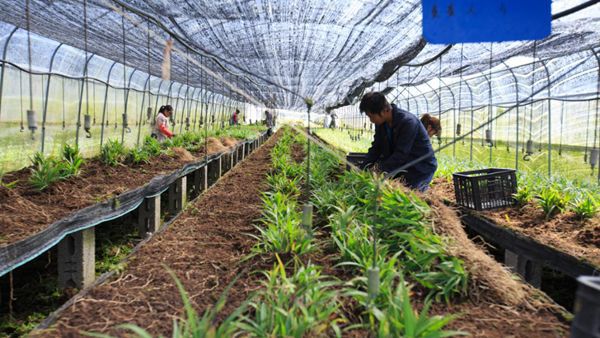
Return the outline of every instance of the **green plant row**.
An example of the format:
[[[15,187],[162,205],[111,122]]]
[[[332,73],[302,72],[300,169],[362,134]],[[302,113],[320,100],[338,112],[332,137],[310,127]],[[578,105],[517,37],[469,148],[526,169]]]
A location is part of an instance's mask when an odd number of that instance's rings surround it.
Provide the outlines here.
[[[560,213],[571,211],[581,220],[589,219],[597,216],[600,209],[600,190],[596,185],[587,183],[570,180],[560,176],[555,176],[548,178],[545,174],[535,173],[525,173],[519,172],[517,176],[518,190],[513,196],[520,207],[532,203],[541,209],[548,220]],[[482,169],[486,167],[483,163],[472,161],[462,161],[442,156],[438,161],[438,169],[435,176],[451,181],[452,173],[470,170]]]
[[[386,225],[384,221],[399,214],[392,209],[401,209],[408,205],[391,205],[394,199],[405,198],[404,203],[412,203],[413,197],[392,193],[393,189],[389,187],[379,212],[376,216],[369,210],[376,201],[367,201],[373,193],[375,178],[359,173],[346,173],[338,176],[339,162],[332,156],[314,149],[311,158],[311,183],[314,193],[311,199],[315,204],[320,215],[328,215],[325,228],[304,228],[298,209],[301,195],[299,186],[305,181],[304,165],[293,160],[291,150],[293,144],[305,141],[287,129],[272,151],[273,168],[268,176],[269,190],[263,195],[264,209],[253,254],[275,257],[274,268],[265,273],[264,286],[239,308],[218,325],[213,322],[224,303],[224,297],[201,317],[191,308],[188,295],[177,281],[186,309],[186,318],[176,323],[173,337],[226,337],[237,336],[260,337],[296,337],[341,336],[345,330],[369,330],[375,337],[445,337],[462,333],[442,330],[454,316],[428,316],[430,303],[447,288],[448,299],[462,292],[466,278],[461,262],[448,257],[444,252],[442,240],[427,229],[424,202],[419,202],[391,225]],[[323,269],[310,261],[310,257],[325,246],[336,248],[339,253],[339,268],[348,269],[355,277],[346,282],[324,274]],[[379,295],[374,302],[367,294],[364,264],[368,265],[374,258],[382,276]],[[430,285],[431,297],[419,313],[415,310],[411,301],[412,285],[404,279],[406,275],[421,288]],[[378,230],[381,234],[376,258],[372,256],[368,222],[373,216],[379,217]],[[360,323],[350,323],[341,304],[358,303],[363,310]],[[332,240],[317,244],[317,231],[329,232]],[[125,326],[140,336],[149,337],[148,333],[138,327]],[[454,286],[444,278],[449,276],[460,280]],[[356,189],[365,189],[354,196],[343,196]],[[412,230],[419,230],[421,238],[413,238]],[[342,219],[352,224],[341,225]],[[322,193],[329,188],[333,194]],[[400,223],[403,228],[393,231]]]
[[[190,151],[197,151],[204,146],[204,134],[200,132],[187,132],[176,136],[161,144],[155,139],[149,136],[145,138],[140,147],[128,149],[118,140],[108,140],[101,148],[100,159],[105,165],[114,166],[125,163],[136,164],[149,163],[150,159],[163,153],[169,153],[169,149],[173,147],[180,147]],[[80,174],[80,169],[84,162],[78,148],[67,144],[63,146],[61,158],[47,157],[38,152],[31,158],[32,164],[31,175],[29,180],[32,186],[41,191],[48,188],[54,183]],[[208,137],[230,137],[238,139],[250,139],[265,128],[260,126],[244,125],[209,131]],[[16,182],[11,183],[1,183],[5,188],[12,188]]]
[[[73,147],[67,144],[63,146],[61,156],[60,158],[55,158],[51,156],[46,157],[40,152],[36,153],[31,160],[32,162],[31,174],[29,180],[30,184],[35,188],[41,191],[47,188],[54,183],[63,180],[79,175],[81,167],[84,161],[77,147]]]
[[[547,219],[563,212],[572,211],[579,219],[583,220],[595,217],[600,210],[600,187],[594,183],[590,183],[586,180],[570,179],[560,174],[555,174],[550,178],[544,173],[533,171],[538,167],[532,166],[518,173],[518,181],[519,189],[514,197],[519,205],[523,206],[534,202],[545,214]],[[464,171],[488,168],[487,160],[481,160],[490,156],[486,151],[482,156],[478,156],[472,161],[461,158],[454,158],[446,152],[437,155],[438,165],[436,176],[451,181],[453,173]],[[341,130],[323,129],[317,129],[315,133],[338,149],[348,152],[366,152],[369,147],[372,138],[370,132],[365,132],[364,137],[354,138],[347,132]],[[498,161],[493,165],[514,165],[511,161]]]

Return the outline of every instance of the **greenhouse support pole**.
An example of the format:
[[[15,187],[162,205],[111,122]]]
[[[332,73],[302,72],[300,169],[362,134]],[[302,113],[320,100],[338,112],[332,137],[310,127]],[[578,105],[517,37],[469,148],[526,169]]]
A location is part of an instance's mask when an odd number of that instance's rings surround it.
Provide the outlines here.
[[[49,95],[52,73],[55,57],[58,51],[63,45],[62,43],[57,46],[52,55],[49,65],[48,77],[46,85],[45,97],[43,111],[42,125],[41,150],[42,155],[45,149],[45,142],[46,128],[47,114]]]
[[[598,51],[594,49],[592,49],[593,52],[597,62],[598,67],[597,80],[597,84],[596,101],[595,99],[596,105],[596,116],[598,116],[600,112],[600,60],[600,56]],[[598,179],[597,181],[600,186],[600,168],[599,166],[598,175]]]
[[[151,124],[154,125],[155,117],[157,116],[159,107],[158,102],[161,95],[160,96],[162,86],[165,80],[161,79],[159,84],[156,97],[152,119]]]
[[[465,80],[465,83],[469,91],[470,95],[470,111],[471,115],[470,122],[470,145],[469,156],[471,163],[473,160],[473,147],[474,137],[473,133],[474,123],[474,103],[473,92],[471,87],[467,80]]]
[[[197,118],[198,112],[198,107],[200,100],[201,89],[199,88],[195,88],[194,92],[192,95],[194,98],[195,91],[198,89],[200,89],[199,93],[197,98],[196,98],[192,100],[195,101],[194,115],[192,132],[196,130],[196,124],[198,120]]]
[[[192,92],[192,96],[190,99],[190,107],[188,116],[191,117],[192,115],[192,109],[194,112],[194,118],[192,121],[192,131],[196,131],[196,118],[198,115],[198,99],[195,98],[197,87],[194,87],[194,89]],[[192,107],[193,105],[197,106],[193,109]]]
[[[143,94],[142,98],[142,102],[140,110],[138,129],[137,141],[136,142],[136,147],[139,147],[140,142],[142,125],[143,115],[145,108],[146,89],[147,87],[148,97],[150,94],[150,87],[149,89],[151,76],[149,73],[148,76],[145,82]],[[150,96],[148,100],[150,101]]]
[[[465,43],[461,44],[460,61],[460,69],[459,84],[458,105],[458,124],[455,121],[453,133],[453,150],[454,158],[456,158],[455,149],[456,137],[458,133],[458,125],[459,124],[461,123],[460,119],[462,112],[462,83],[464,79],[463,76],[463,60],[464,54],[463,52],[464,44]],[[464,142],[463,140],[463,144],[464,146]]]
[[[184,84],[181,84],[175,98],[175,104],[173,108],[174,108],[173,115],[172,117],[174,122],[173,131],[175,131],[177,124],[177,117],[179,117],[179,113],[178,112],[180,98],[182,87],[183,89]]]
[[[188,96],[190,86],[186,85],[186,90],[184,94],[183,102],[183,106],[181,110],[180,125],[180,134],[182,133],[184,121],[185,114],[187,106]]]
[[[130,93],[131,83],[133,76],[137,70],[137,69],[134,68],[130,75],[128,80],[127,83],[126,88],[124,88],[125,92],[124,111],[123,119],[122,124],[122,140],[121,142],[124,146],[125,142],[124,138],[126,130],[127,129],[129,129],[128,124],[128,116],[127,118],[128,107],[129,97]],[[126,67],[124,65],[124,76],[126,72]]]
[[[520,128],[519,111],[520,106],[519,93],[518,80],[512,68],[507,66],[507,68],[511,74],[512,75],[515,87],[516,105],[516,136],[515,159],[515,170],[518,171],[519,165],[519,126]],[[506,142],[509,142],[508,138]]]
[[[552,176],[552,133],[551,118],[552,114],[551,105],[551,86],[552,84],[550,78],[550,74],[545,61],[541,60],[542,65],[546,73],[547,83],[547,91],[548,111],[547,109],[548,117],[548,177],[551,178]]]
[[[81,125],[81,120],[82,104],[84,93],[84,89],[86,86],[85,82],[88,80],[87,75],[87,70],[90,60],[96,55],[92,53],[86,61],[84,67],[83,75],[81,85],[80,95],[78,107],[78,112],[76,128],[76,145],[78,148],[79,142],[79,132]]]
[[[107,106],[108,96],[109,84],[111,75],[114,68],[117,63],[115,60],[111,66],[108,73],[106,82],[106,86],[104,98],[102,117],[101,133],[100,142],[100,147],[101,149],[103,145],[105,126],[105,122]]]
[[[440,77],[440,82],[445,86],[450,93],[452,97],[453,103],[452,107],[453,115],[453,125],[456,126],[456,108],[455,110],[456,104],[456,98],[453,92],[449,86],[443,81],[442,81]],[[453,132],[453,158],[456,158],[456,134],[457,133]],[[440,122],[441,124],[441,119]]]
[[[0,116],[1,118],[2,108],[3,88],[5,71],[7,64],[5,63],[7,56],[7,54],[8,46],[14,34],[18,29],[18,27],[15,27],[9,34],[5,43],[4,46],[3,54],[2,59],[2,68],[0,71]]]
[[[492,80],[492,76],[493,54],[493,41],[490,45],[489,71],[489,78],[486,78],[488,82],[488,88],[489,92],[488,93],[489,97],[488,108],[488,129],[492,132],[492,124],[491,120],[493,116],[493,103]],[[489,157],[489,164],[492,165],[494,139],[492,133],[492,140],[489,140],[493,143],[488,147],[490,148]],[[486,137],[487,139],[487,134]]]

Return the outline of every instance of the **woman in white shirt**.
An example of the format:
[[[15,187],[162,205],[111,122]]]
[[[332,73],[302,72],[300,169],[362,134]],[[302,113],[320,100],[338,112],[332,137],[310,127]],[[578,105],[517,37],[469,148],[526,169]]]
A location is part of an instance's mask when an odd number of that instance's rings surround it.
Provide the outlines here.
[[[159,112],[156,118],[156,121],[153,133],[160,142],[162,142],[168,138],[172,138],[174,134],[170,131],[168,127],[169,119],[172,115],[173,109],[171,105],[165,105],[160,107]]]

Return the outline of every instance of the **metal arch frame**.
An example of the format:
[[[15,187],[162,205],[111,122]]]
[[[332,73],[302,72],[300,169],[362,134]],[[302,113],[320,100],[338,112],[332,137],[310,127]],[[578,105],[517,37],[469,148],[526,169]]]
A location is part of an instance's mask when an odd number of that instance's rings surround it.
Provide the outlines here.
[[[470,123],[470,145],[469,156],[471,163],[473,160],[473,145],[474,137],[473,133],[474,123],[474,100],[473,91],[471,86],[468,81],[468,79],[462,79],[462,80],[467,87],[469,91],[470,99],[470,116],[471,114]]]
[[[4,77],[6,67],[6,63],[3,63],[2,68],[0,72],[0,116],[1,116],[2,109],[1,111],[2,105]],[[7,38],[7,40],[4,45],[4,48],[2,57],[2,61],[6,61],[8,46],[12,38],[16,32],[19,28],[20,27],[15,26],[15,27],[10,33]]]
[[[185,84],[186,88],[183,99],[183,106],[181,110],[182,110],[180,121],[180,134],[181,134],[183,129],[183,125],[185,113],[187,106],[188,95],[190,87],[188,84]],[[181,88],[178,94],[178,96],[181,91]]]
[[[46,87],[45,97],[43,110],[42,125],[41,149],[41,153],[44,154],[46,127],[45,127],[47,116],[48,103],[49,97],[49,92],[51,80],[52,75],[51,75],[54,63],[55,57],[60,48],[65,44],[61,43],[55,48],[52,54],[51,59],[49,65],[49,73],[47,82]]]
[[[480,72],[480,73],[487,83],[488,89],[488,104],[486,105],[488,108],[488,120],[494,119],[492,117],[493,113],[492,108],[492,87],[490,78],[488,78],[487,74],[483,71]],[[490,164],[492,160],[492,152],[491,148],[493,148],[493,142],[492,140],[492,144],[490,147]],[[482,146],[484,146],[485,140],[485,134],[482,137]],[[486,129],[481,129],[483,130],[484,134]],[[490,75],[494,74],[491,71]],[[491,129],[491,125],[489,128]],[[485,124],[488,122],[484,123]]]
[[[85,85],[85,82],[88,81],[87,74],[88,67],[91,60],[96,54],[92,52],[86,61],[84,66],[83,73],[84,74],[81,80],[82,85],[81,86],[79,102],[78,108],[78,112],[76,128],[76,146],[80,145],[79,144],[79,132],[81,125],[81,114],[83,97],[83,93]]]
[[[520,106],[519,101],[520,103],[519,96],[519,86],[518,79],[514,72],[513,68],[508,66],[504,60],[500,61],[505,65],[507,69],[510,73],[513,78],[515,88],[516,102],[515,101],[516,107],[516,130],[515,161],[515,170],[519,171],[518,170],[519,166],[519,133],[520,121],[519,116]],[[509,142],[507,139],[507,143]]]
[[[431,112],[430,111],[429,103],[427,98],[426,95],[428,93],[421,93],[418,97],[423,97],[423,99],[425,102],[425,108],[427,113]],[[416,98],[415,101],[416,103]],[[420,107],[418,104],[417,105]]]
[[[125,92],[125,97],[123,110],[122,127],[122,136],[121,143],[125,144],[124,136],[125,138],[126,129],[128,134],[132,131],[131,130],[128,126],[128,118],[127,114],[128,110],[129,96],[131,87],[131,83],[133,76],[138,69],[136,68],[132,68],[133,70],[130,74],[127,83],[126,87],[123,89],[127,92]],[[123,63],[124,72],[126,72],[127,66]],[[127,128],[126,126],[127,123]]]
[[[158,102],[161,95],[161,91],[160,93],[163,84],[165,80],[161,78],[160,81],[157,92],[154,108],[154,112],[153,121],[158,112]]]
[[[453,129],[456,122],[456,98],[450,86],[449,86],[443,81],[441,77],[439,79],[440,83],[444,85],[444,86],[450,93],[452,97],[453,103],[452,107],[453,115]],[[456,134],[457,133],[453,132],[453,156],[455,159],[456,155]],[[440,98],[441,96],[441,87],[440,89]],[[441,103],[441,98],[440,101]]]
[[[179,107],[179,101],[181,97],[181,91],[183,87],[185,84],[182,83],[177,93],[175,105],[173,108],[174,108],[174,115],[178,113],[177,112]],[[177,123],[177,117],[175,116],[173,116],[173,119],[175,123],[173,127],[173,130],[175,130]],[[180,123],[182,122],[181,120]],[[188,85],[187,87],[189,87]],[[179,116],[178,114],[177,116]]]
[[[181,117],[181,124],[179,128],[179,132],[181,133],[181,129],[183,126],[184,116],[185,118],[186,126],[185,130],[187,131],[190,129],[189,122],[190,113],[189,115],[190,108],[188,103],[189,99],[188,93],[190,92],[190,85],[186,84],[185,94],[183,100],[183,108],[181,108],[182,112]],[[185,114],[186,108],[187,108],[188,115]],[[193,97],[194,93],[192,90],[192,95]]]
[[[114,68],[118,61],[114,61],[110,68],[107,76],[104,100],[102,118],[101,128],[101,132],[100,147],[102,148],[104,136],[105,122],[106,113],[108,97],[108,93],[110,78],[112,74],[112,72]]]
[[[600,103],[600,56],[598,50],[597,52],[595,48],[591,49],[596,59],[598,68],[597,81],[596,103],[596,112],[598,115],[598,113],[600,109],[599,105]],[[598,179],[598,184],[600,184],[600,168],[599,166]]]
[[[142,92],[144,93],[141,106],[139,118],[137,128],[138,126],[138,134],[136,143],[136,147],[139,147],[140,140],[141,134],[143,115],[143,113],[145,109],[145,105],[146,89]],[[150,80],[152,75],[148,73],[148,76],[146,80],[144,85],[144,89],[148,88],[147,93],[148,91],[148,97],[149,95],[148,101],[150,101]]]
[[[434,93],[437,98],[439,104],[438,105],[438,113],[441,114],[441,97],[437,91],[429,84],[429,81],[423,83],[431,89],[431,90],[429,93]],[[429,113],[430,112],[428,103],[427,105],[427,109]],[[427,100],[426,96],[424,96],[426,100]],[[427,93],[422,94],[424,95],[427,94]]]
[[[546,74],[547,83],[547,87],[548,113],[548,177],[551,178],[552,174],[552,145],[551,134],[552,136],[551,127],[551,113],[552,115],[551,106],[551,90],[552,84],[550,78],[550,74],[545,60],[540,60],[541,63],[544,69]],[[532,99],[533,101],[533,96]]]
[[[198,120],[198,107],[200,103],[200,98],[202,89],[198,87],[195,87],[195,91],[196,89],[200,89],[200,91],[198,93],[198,97],[195,99],[192,100],[195,101],[194,116],[194,118],[192,126],[192,130],[195,131],[196,131],[196,124]]]
[[[193,90],[191,94],[187,99],[189,102],[187,111],[186,122],[186,131],[189,131],[190,127],[191,125],[192,127],[191,117],[192,107],[194,103],[194,98],[197,88],[198,87],[193,87],[192,86]]]

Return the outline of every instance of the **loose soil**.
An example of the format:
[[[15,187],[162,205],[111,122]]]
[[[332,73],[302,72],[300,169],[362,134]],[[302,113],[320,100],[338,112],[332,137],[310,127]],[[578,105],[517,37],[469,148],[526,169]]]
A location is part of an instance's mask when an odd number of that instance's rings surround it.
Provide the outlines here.
[[[223,318],[248,298],[249,294],[260,286],[261,275],[252,273],[256,270],[267,269],[270,265],[262,266],[260,260],[241,262],[253,247],[254,241],[248,234],[257,232],[251,223],[260,216],[262,208],[261,194],[266,188],[265,176],[271,166],[270,152],[278,136],[272,138],[262,147],[233,169],[214,186],[190,205],[170,227],[150,240],[134,255],[123,272],[115,279],[93,289],[84,297],[79,299],[62,314],[56,325],[48,330],[33,333],[38,336],[79,336],[81,331],[105,332],[115,335],[124,335],[115,326],[125,323],[133,323],[145,328],[154,335],[170,335],[174,318],[181,316],[183,312],[183,303],[173,280],[168,274],[166,267],[174,271],[186,289],[194,306],[200,313],[216,303],[228,285],[237,277],[227,296],[228,302],[218,318]]]
[[[98,158],[88,159],[83,166],[80,176],[57,182],[47,189],[41,192],[31,187],[28,181],[30,174],[30,168],[25,168],[18,171],[6,174],[2,179],[3,183],[18,182],[11,190],[0,185],[0,246],[4,246],[26,238],[39,232],[55,222],[78,210],[103,201],[146,184],[155,176],[169,174],[178,169],[182,168],[185,164],[199,160],[204,156],[204,148],[192,154],[182,148],[171,148],[172,155],[162,154],[153,158],[146,164],[123,164],[113,167],[103,164]],[[208,144],[209,154],[226,151],[236,145],[229,140],[229,147],[224,147],[220,140],[212,138]]]
[[[578,220],[573,212],[561,213],[547,220],[541,209],[532,202],[522,207],[518,206],[496,210],[484,211],[480,213],[495,223],[523,234],[539,242],[557,249],[568,254],[591,263],[596,266],[600,267],[600,217],[595,217],[589,220]],[[443,199],[455,202],[454,189],[453,184],[444,179],[435,179],[432,188],[433,193]]]

